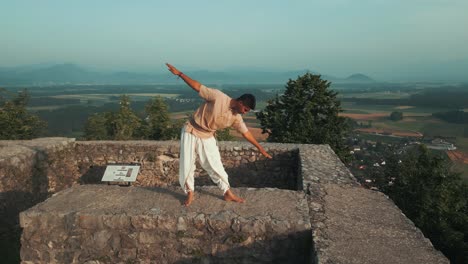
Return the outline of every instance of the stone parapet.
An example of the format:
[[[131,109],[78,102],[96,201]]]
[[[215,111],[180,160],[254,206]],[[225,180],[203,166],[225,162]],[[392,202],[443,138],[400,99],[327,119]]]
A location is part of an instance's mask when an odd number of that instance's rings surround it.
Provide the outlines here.
[[[0,211],[3,220],[9,219],[8,222],[16,222],[19,211],[23,210],[47,198],[49,194],[68,187],[72,185],[77,180],[69,176],[77,175],[76,162],[74,156],[74,139],[60,138],[46,138],[27,141],[0,141]]]
[[[381,193],[362,188],[328,145],[312,145],[267,143],[262,144],[272,156],[272,160],[265,159],[247,142],[218,142],[223,162],[230,177],[231,186],[249,198],[247,206],[253,202],[261,204],[268,201],[257,201],[249,193],[261,194],[260,190],[245,187],[261,188],[265,192],[278,195],[289,193],[300,194],[304,199],[297,204],[285,204],[268,210],[309,212],[308,222],[311,239],[299,231],[312,257],[304,257],[305,261],[319,263],[449,263],[446,259],[401,212],[390,199]],[[48,138],[29,141],[0,141],[0,210],[1,216],[0,245],[14,246],[1,252],[15,252],[19,247],[18,213],[62,190],[78,190],[82,185],[99,183],[106,165],[112,163],[141,163],[141,172],[135,185],[127,190],[139,189],[141,193],[157,193],[161,196],[171,195],[175,198],[170,204],[184,199],[178,185],[179,142],[173,141],[78,141],[62,138]],[[127,199],[125,195],[114,200],[116,205],[108,204],[108,208],[100,208],[104,215],[107,210],[119,208],[119,217],[104,221],[100,218],[86,217],[78,222],[90,228],[79,225],[80,234],[91,235],[86,241],[73,242],[77,233],[66,233],[67,241],[73,247],[83,243],[89,246],[105,241],[115,254],[125,256],[150,255],[144,251],[145,245],[140,251],[121,246],[156,239],[136,232],[131,239],[113,236],[116,231],[93,234],[91,226],[119,230],[127,224],[126,215],[131,215],[133,206],[117,207]],[[98,208],[100,204],[96,201],[66,217],[53,217],[48,212],[40,209],[48,203],[64,197],[62,193],[38,206],[24,212],[22,217],[24,249],[21,254],[27,259],[40,253],[44,259],[55,257],[60,253],[45,253],[48,249],[36,243],[40,239],[59,239],[46,227],[56,225],[72,228],[71,224],[77,221],[74,217],[89,209]],[[220,200],[220,194],[206,186],[212,184],[207,175],[200,168],[196,173],[196,181],[200,204],[205,207],[199,210],[209,210],[213,204],[221,203],[221,207],[208,217],[226,217],[218,215],[231,205]],[[278,239],[243,235],[235,239],[227,239],[228,245],[242,252],[243,247],[237,247],[232,241],[266,247],[265,252],[276,252],[278,243],[284,246]],[[191,240],[177,229],[174,233],[163,235],[189,246]],[[183,259],[210,259],[208,247],[191,251],[196,255]],[[217,255],[218,249],[210,248],[213,259],[235,256],[236,251],[228,250],[229,255]],[[180,225],[196,216],[183,213]],[[68,261],[76,256],[62,248],[64,255]],[[276,202],[274,196],[262,195],[253,196]],[[94,195],[84,191],[83,200],[94,199]],[[261,218],[271,225],[278,219]],[[292,250],[303,250],[294,241]],[[168,223],[179,222],[174,214]],[[218,232],[234,233],[231,227]],[[50,244],[46,244],[49,249],[56,248],[55,241]],[[195,232],[196,226],[187,225],[188,230]],[[257,259],[266,260],[267,256],[261,253]],[[203,234],[197,233],[202,240],[210,239]],[[129,229],[137,230],[132,221]],[[45,220],[40,224],[31,218]],[[104,185],[92,188],[111,188]],[[94,252],[91,248],[80,252]],[[210,244],[221,244],[217,239]],[[272,256],[283,257],[282,252]],[[146,196],[137,201],[147,201]],[[233,219],[239,216],[228,214]],[[298,204],[305,206],[298,210]],[[182,249],[174,244],[172,248]],[[261,241],[271,241],[266,245]],[[106,263],[106,258],[98,261]],[[151,208],[160,208],[156,204]],[[110,220],[113,224],[106,226]],[[66,234],[61,231],[56,234]]]
[[[179,147],[179,141],[77,141],[75,149],[75,156],[81,176],[80,183],[99,183],[106,165],[114,163],[124,163],[129,164],[134,163],[141,164],[140,173],[134,186],[171,186],[178,185]],[[218,142],[223,163],[228,174],[231,186],[236,187],[267,187],[297,190],[297,150],[286,148],[280,144],[267,144],[266,147],[274,157],[273,161],[266,159],[252,145],[239,142]],[[214,185],[206,173],[202,170],[197,160],[197,169],[195,172],[196,186]]]
[[[323,194],[319,202],[311,197],[309,206],[311,210],[313,237],[316,263],[338,263],[361,264],[430,263],[443,263],[448,264],[449,260],[440,252],[435,249],[430,242],[422,233],[395,205],[389,198],[382,193],[351,185],[342,185],[327,183],[320,186]]]

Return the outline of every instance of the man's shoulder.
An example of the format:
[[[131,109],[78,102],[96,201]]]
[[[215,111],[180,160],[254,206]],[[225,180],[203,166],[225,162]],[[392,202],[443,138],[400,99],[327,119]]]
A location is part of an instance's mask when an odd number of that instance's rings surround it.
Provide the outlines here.
[[[231,97],[230,97],[220,90],[219,90],[215,88],[210,88],[204,85],[201,85],[200,90],[200,95],[205,98],[208,98],[212,100],[225,99],[231,99]]]

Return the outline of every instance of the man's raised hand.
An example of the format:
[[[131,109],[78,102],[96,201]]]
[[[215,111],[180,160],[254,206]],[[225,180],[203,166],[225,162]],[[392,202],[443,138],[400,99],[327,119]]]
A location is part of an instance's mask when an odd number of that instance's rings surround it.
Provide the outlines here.
[[[167,63],[166,64],[167,66],[169,71],[173,74],[178,76],[183,72],[181,72],[173,66],[171,64]]]
[[[269,159],[272,159],[272,156],[269,154],[262,148],[260,151],[262,155]]]

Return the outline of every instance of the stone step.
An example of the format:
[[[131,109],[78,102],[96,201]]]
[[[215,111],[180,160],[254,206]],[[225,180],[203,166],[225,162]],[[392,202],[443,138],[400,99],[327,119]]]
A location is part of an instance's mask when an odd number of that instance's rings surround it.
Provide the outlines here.
[[[303,192],[268,188],[232,188],[233,192],[246,199],[246,203],[242,204],[224,201],[220,190],[215,187],[197,187],[195,200],[189,208],[182,206],[185,196],[180,188],[159,188],[125,187],[102,185],[77,185],[61,192],[20,214],[20,222],[23,229],[21,256],[22,262],[35,261],[66,263],[82,263],[88,261],[100,261],[106,263],[132,262],[139,263],[191,263],[199,261],[203,263],[285,263],[307,263],[311,261],[312,248],[311,243],[311,230],[307,200]]]

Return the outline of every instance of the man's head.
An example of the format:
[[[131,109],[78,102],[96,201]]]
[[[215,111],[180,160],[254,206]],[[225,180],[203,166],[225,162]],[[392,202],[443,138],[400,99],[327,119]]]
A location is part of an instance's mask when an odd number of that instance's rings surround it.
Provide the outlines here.
[[[256,105],[256,101],[255,96],[254,96],[251,94],[244,94],[237,98],[236,100],[238,104],[237,105],[237,109],[234,109],[240,114],[244,114],[250,111],[250,110],[254,110]]]

